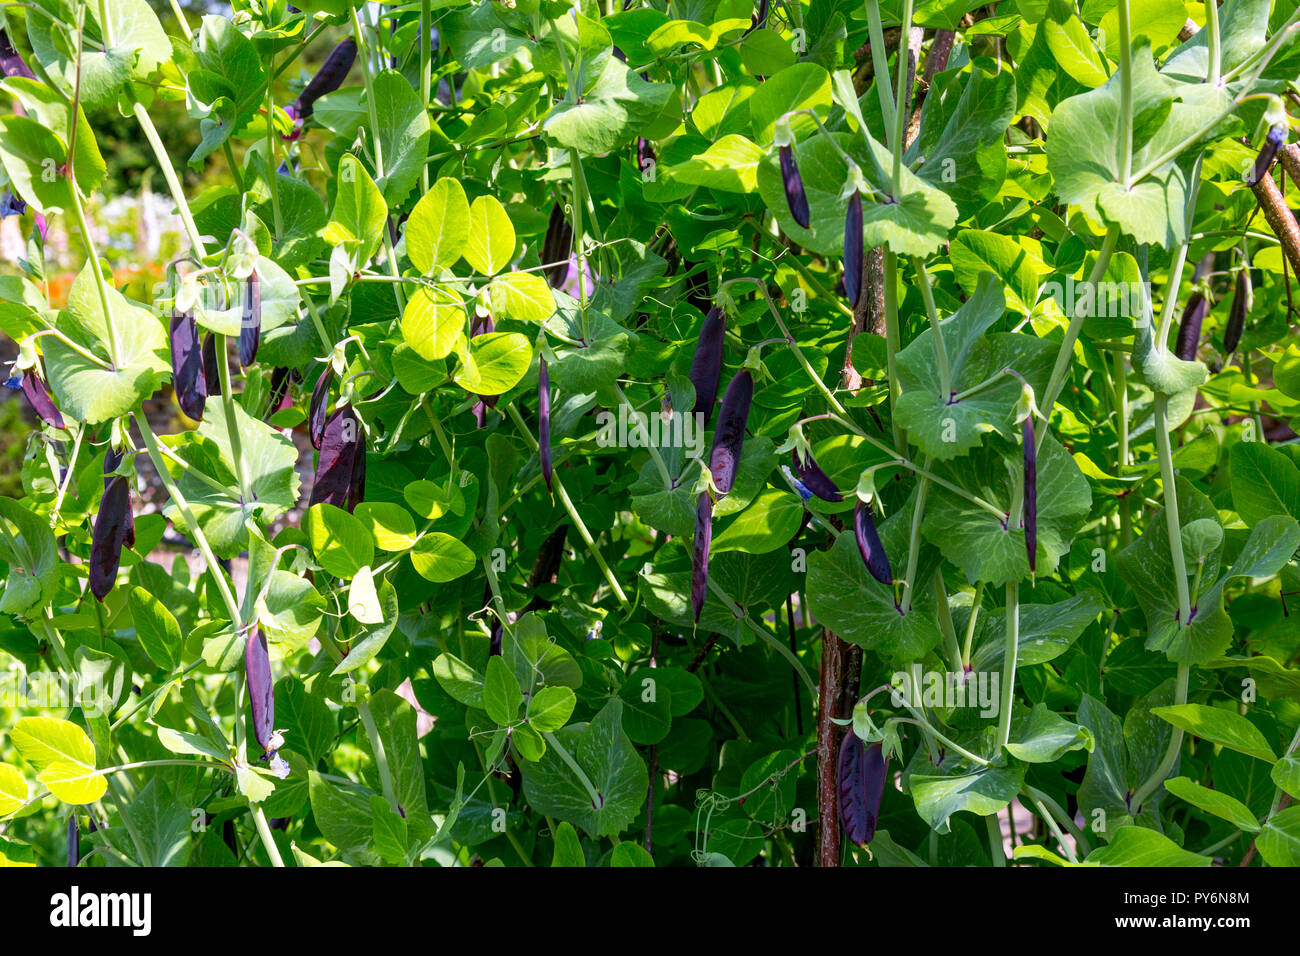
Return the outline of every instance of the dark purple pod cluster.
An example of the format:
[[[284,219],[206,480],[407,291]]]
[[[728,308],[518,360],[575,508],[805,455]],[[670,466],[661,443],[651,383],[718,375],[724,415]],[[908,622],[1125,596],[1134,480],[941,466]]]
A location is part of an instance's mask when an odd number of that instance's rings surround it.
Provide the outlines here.
[[[552,288],[560,288],[564,283],[568,272],[573,236],[572,228],[565,217],[562,206],[556,202],[552,208],[541,250],[542,264],[546,266],[545,273]]]
[[[842,501],[843,497],[835,484],[818,465],[810,454],[802,461],[797,450],[792,455],[794,471],[800,484],[818,497],[828,502],[837,503]]]
[[[850,306],[856,308],[861,290],[864,253],[863,238],[863,213],[860,193],[855,190],[849,202],[846,214],[844,241],[844,269],[843,282]]]
[[[134,530],[127,479],[123,476],[115,475],[107,479],[107,487],[101,500],[92,535],[92,545],[89,566],[89,589],[96,599],[102,602],[115,585],[123,547],[129,538],[134,541]]]
[[[309,438],[313,447],[319,450],[323,441],[326,425],[330,391],[333,375],[333,364],[327,364],[314,387],[309,406],[308,417],[308,428]]]
[[[61,429],[66,426],[61,413],[55,405],[48,391],[46,384],[35,369],[30,369],[22,377],[21,388],[30,405],[37,416],[48,425]]]
[[[1247,185],[1253,186],[1257,184],[1267,175],[1274,161],[1279,150],[1285,142],[1287,129],[1284,125],[1279,124],[1271,127],[1259,152],[1247,181]]]
[[[274,680],[267,643],[256,626],[249,630],[246,643],[245,660],[247,684],[255,739],[265,753],[264,759],[269,760],[273,771],[282,779],[288,776],[290,767],[279,755],[279,750],[283,743],[283,736],[275,728]]]
[[[178,404],[185,415],[193,421],[201,421],[208,392],[207,376],[205,372],[203,350],[199,340],[199,331],[192,313],[173,311],[170,326],[170,339],[173,388]]]
[[[298,120],[305,120],[311,116],[317,99],[340,88],[347,76],[356,58],[357,46],[355,39],[349,37],[338,44],[330,53],[320,68],[297,98],[290,113]]]
[[[309,506],[321,503],[327,503],[351,511],[364,499],[366,456],[364,440],[364,427],[351,405],[344,405],[328,419],[324,431]]]
[[[722,402],[710,458],[710,467],[713,483],[721,494],[727,494],[733,486],[741,457],[749,411],[752,403],[754,383],[752,373],[747,369],[742,369],[731,380]]]
[[[255,359],[260,342],[262,319],[262,310],[260,280],[257,272],[253,271],[246,280],[245,285],[239,346],[240,368],[246,368],[252,364]]]
[[[690,379],[695,389],[696,401],[692,412],[704,415],[703,422],[707,425],[716,402],[722,367],[723,349],[726,321],[724,310],[714,305],[705,317],[699,336],[690,371]]]
[[[1037,516],[1037,449],[1032,416],[1027,416],[1022,424],[1022,440],[1024,460],[1024,474],[1023,524],[1029,568],[1032,575],[1036,569],[1036,555],[1038,539]]]
[[[859,552],[868,570],[877,581],[889,587],[893,584],[892,569],[887,555],[876,528],[871,507],[859,498],[855,505],[854,518],[854,526],[855,538]]]
[[[1234,285],[1234,293],[1230,308],[1228,320],[1224,328],[1223,351],[1225,355],[1229,355],[1237,348],[1243,333],[1250,295],[1248,269],[1244,267],[1237,272]]]
[[[707,597],[708,570],[712,531],[712,500],[710,492],[706,490],[699,495],[697,503],[692,562],[691,601],[694,621],[698,622]]]
[[[552,484],[552,464],[550,434],[550,426],[551,400],[548,369],[545,357],[539,358],[538,394],[539,398],[539,430],[538,439],[540,468],[549,493],[553,493]]]
[[[810,209],[803,182],[795,159],[792,145],[784,145],[779,148],[780,165],[785,193],[792,218],[803,228],[807,229],[810,225]]]
[[[887,774],[887,765],[881,742],[867,747],[851,728],[845,734],[840,749],[837,765],[837,778],[840,818],[845,835],[850,842],[860,847],[866,847],[874,837]]]
[[[644,179],[650,179],[650,171],[655,168],[657,161],[657,155],[651,143],[643,137],[638,137],[636,145],[636,160],[638,170]]]
[[[0,72],[7,77],[16,76],[30,78],[35,78],[33,73],[13,46],[5,30],[0,30]]]

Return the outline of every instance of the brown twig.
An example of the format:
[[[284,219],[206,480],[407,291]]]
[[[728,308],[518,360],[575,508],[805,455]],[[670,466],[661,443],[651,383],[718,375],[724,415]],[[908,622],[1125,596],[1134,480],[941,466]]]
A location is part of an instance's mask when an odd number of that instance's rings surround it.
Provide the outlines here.
[[[845,645],[833,632],[823,628],[820,676],[817,738],[819,815],[819,840],[818,865],[824,867],[836,867],[840,865],[841,849],[841,830],[839,818],[837,775],[837,760],[841,730],[833,720],[843,690],[844,658]]]
[[[1293,270],[1300,274],[1300,227],[1285,201],[1272,176],[1266,175],[1251,187],[1255,194],[1268,224],[1279,240],[1283,251]]]

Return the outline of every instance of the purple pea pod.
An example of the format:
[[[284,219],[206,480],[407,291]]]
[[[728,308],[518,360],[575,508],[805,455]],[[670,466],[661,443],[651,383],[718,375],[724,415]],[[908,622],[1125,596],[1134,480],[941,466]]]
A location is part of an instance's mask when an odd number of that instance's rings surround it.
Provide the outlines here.
[[[1200,292],[1193,292],[1189,297],[1180,324],[1175,349],[1176,356],[1185,361],[1192,361],[1195,357],[1199,346],[1201,327],[1209,309],[1209,303]]]
[[[317,381],[313,391],[309,406],[308,423],[309,438],[313,447],[319,450],[324,436],[326,425],[330,391],[333,375],[333,364],[327,364]]]
[[[27,372],[22,378],[22,390],[33,410],[40,419],[50,426],[61,429],[66,427],[61,413],[55,405],[48,391],[45,383],[34,369]]]
[[[475,418],[477,428],[481,429],[487,426],[487,410],[496,407],[499,396],[495,395],[478,395],[478,400],[471,409]],[[483,317],[476,316],[471,320],[470,331],[471,339],[479,335],[495,332],[495,322],[491,315]]]
[[[247,684],[255,739],[265,752],[264,760],[269,760],[272,771],[281,779],[287,778],[290,767],[279,755],[279,750],[283,743],[283,735],[275,729],[274,681],[267,644],[259,629],[254,627],[249,631],[246,643],[245,660]]]
[[[1271,127],[1266,137],[1264,145],[1260,150],[1251,172],[1247,180],[1247,185],[1253,186],[1259,183],[1268,173],[1279,149],[1285,142],[1287,130],[1285,126],[1280,124]]]
[[[770,0],[760,0],[753,16],[751,24],[746,30],[744,36],[765,26],[768,17],[769,11]]]
[[[856,308],[861,289],[864,251],[863,242],[863,216],[861,194],[855,190],[849,202],[845,222],[844,249],[844,286],[851,307]]]
[[[1225,355],[1229,355],[1237,348],[1243,333],[1250,295],[1248,269],[1243,267],[1236,274],[1233,299],[1230,308],[1228,320],[1224,328],[1223,351]]]
[[[252,364],[255,359],[260,342],[262,319],[262,310],[260,282],[257,272],[253,271],[246,280],[239,345],[240,366],[245,369]]]
[[[748,416],[753,396],[753,377],[749,369],[743,369],[733,377],[723,398],[710,458],[710,466],[713,482],[721,494],[727,494],[733,486],[741,456]]]
[[[855,537],[859,552],[868,570],[877,581],[886,586],[892,586],[893,582],[891,565],[876,528],[871,508],[859,498],[855,505],[854,518],[854,527]]]
[[[566,219],[561,205],[557,203],[553,205],[543,242],[541,254],[542,264],[546,266],[545,273],[552,288],[560,288],[565,282],[568,273],[573,234],[572,229]]]
[[[779,154],[782,177],[788,205],[792,217],[799,226],[806,229],[810,227],[810,209],[801,175],[797,166],[792,145],[784,145],[779,148]]]
[[[539,432],[538,439],[540,467],[549,493],[553,494],[552,483],[552,462],[550,440],[550,404],[551,400],[548,369],[544,356],[539,356],[538,394],[539,398]]]
[[[638,170],[647,181],[653,179],[648,174],[654,169],[657,162],[657,155],[651,143],[643,137],[638,137],[636,145],[636,159]]]
[[[362,478],[364,478],[364,465],[358,466],[357,455],[364,457],[361,424],[352,406],[346,405],[334,413],[327,421],[319,454],[309,506],[321,503],[328,503],[345,509],[356,484],[355,478],[358,467],[362,467]]]
[[[216,342],[217,338],[215,334],[210,334],[205,337],[202,348],[202,356],[206,389],[208,395],[222,395]]]
[[[7,77],[17,76],[31,78],[35,78],[33,73],[13,46],[5,30],[0,30],[0,72]]]
[[[104,473],[104,482],[105,492],[107,492],[118,468],[123,460],[124,452],[117,451],[110,445],[106,451],[103,469]],[[129,548],[134,547],[135,541],[135,534],[133,512],[128,508],[126,514],[126,526],[123,536],[123,544]]]
[[[707,425],[711,417],[716,400],[722,366],[724,337],[726,325],[725,311],[720,307],[714,305],[705,317],[699,336],[690,371],[690,378],[697,394],[693,413],[703,413],[703,423]]]
[[[849,727],[841,744],[837,766],[837,779],[841,825],[848,840],[859,847],[867,846],[874,837],[887,773],[887,764],[881,742],[868,747]]]
[[[129,533],[133,536],[133,525],[127,479],[119,475],[111,478],[102,499],[93,529],[91,554],[89,565],[89,589],[96,599],[102,602],[115,585],[123,546]]]
[[[77,815],[75,810],[69,816],[66,833],[66,864],[70,869],[79,866],[81,857],[80,850],[80,835]]]
[[[1036,569],[1036,555],[1038,539],[1037,526],[1037,450],[1032,416],[1027,416],[1022,424],[1022,440],[1024,459],[1024,480],[1023,523],[1029,568],[1032,575]]]
[[[794,471],[800,483],[818,497],[828,502],[836,503],[842,501],[843,497],[834,483],[824,472],[810,455],[802,463],[796,450],[792,455]]]
[[[503,625],[499,617],[494,619],[490,634],[489,656],[501,656],[503,649]]]
[[[359,440],[357,451],[353,463],[353,469],[349,484],[347,508],[350,512],[365,499],[365,485],[367,461],[367,454],[364,442],[364,433]]]
[[[193,421],[202,421],[208,390],[204,362],[197,325],[191,312],[182,313],[173,310],[170,326],[170,336],[173,388],[178,404],[185,415]]]
[[[293,106],[293,114],[296,119],[304,120],[312,116],[315,100],[340,88],[347,76],[356,58],[357,46],[355,39],[349,37],[338,44],[330,53],[318,71],[299,95]]]
[[[698,623],[707,595],[708,570],[712,531],[712,501],[710,493],[706,490],[699,495],[697,503],[695,529],[693,545],[691,597],[694,622]]]

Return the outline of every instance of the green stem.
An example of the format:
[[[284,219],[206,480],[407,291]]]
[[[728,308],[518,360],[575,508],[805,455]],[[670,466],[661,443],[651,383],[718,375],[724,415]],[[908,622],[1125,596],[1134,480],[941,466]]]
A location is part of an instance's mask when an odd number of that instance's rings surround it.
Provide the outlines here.
[[[1071,863],[1077,863],[1078,859],[1074,848],[1066,839],[1057,823],[1055,818],[1042,801],[1033,798],[1033,803],[1053,834],[1063,852]]]
[[[998,868],[1003,868],[1007,867],[1006,850],[1000,828],[999,818],[996,812],[985,817],[992,865]]]
[[[560,757],[573,772],[586,791],[591,801],[593,808],[598,809],[602,804],[601,796],[584,770],[570,753],[560,743],[553,733],[546,731],[543,735],[549,746],[553,748]]]
[[[665,490],[672,490],[672,477],[662,456],[657,446],[650,442],[648,434],[644,436],[645,440],[644,446],[653,459],[662,478]],[[613,386],[613,390],[622,405],[626,407],[634,422],[639,421],[637,412],[628,400],[621,387],[616,382]]]
[[[935,353],[939,369],[941,386],[940,400],[945,402],[952,398],[950,366],[940,326],[940,321],[933,297],[931,281],[923,259],[916,257],[912,262],[920,280],[921,292],[931,326]]]
[[[558,473],[552,472],[552,482],[555,492],[604,576],[624,611],[631,611],[631,603],[597,547],[593,538],[570,499]],[[538,444],[513,403],[507,403],[506,409],[521,434],[534,452],[538,452]]]
[[[1173,727],[1170,742],[1160,764],[1150,777],[1133,794],[1128,804],[1134,817],[1140,812],[1146,800],[1163,782],[1172,770],[1177,759],[1183,739],[1183,730],[1177,727]],[[1190,676],[1190,668],[1186,665],[1179,665],[1177,671],[1174,706],[1181,706],[1187,702]]]
[[[393,812],[403,814],[396,794],[393,779],[382,740],[367,701],[362,700],[357,705],[358,713],[372,747],[374,757],[380,778],[382,791]]]
[[[267,80],[266,95],[266,154],[265,159],[269,190],[271,197],[275,232],[274,241],[279,242],[284,236],[284,224],[278,194],[278,176],[275,163],[274,123],[275,107],[273,91],[273,76]]]
[[[1220,27],[1218,15],[1218,0],[1205,0],[1207,39],[1207,47],[1209,54],[1209,59],[1206,82],[1211,85],[1218,85],[1220,80],[1221,62],[1221,50]]]
[[[968,620],[962,656],[963,669],[968,668],[970,664],[973,642],[982,601],[984,582],[977,583],[971,606],[970,615]]]
[[[1179,611],[1178,626],[1183,627],[1189,626],[1191,614],[1186,565],[1182,545],[1179,512],[1176,489],[1176,483],[1167,418],[1168,397],[1157,392],[1153,401],[1153,420],[1163,488],[1166,524],[1173,567],[1173,577],[1178,600]]]
[[[221,397],[236,475],[239,485],[241,503],[245,508],[251,503],[250,484],[246,465],[242,451],[242,446],[236,414],[236,400],[232,390],[226,336],[214,333],[214,343],[217,356],[218,374],[221,390]]]
[[[135,102],[133,112],[153,151],[167,183],[195,257],[201,260],[205,254],[204,243],[199,233],[175,170],[148,112],[140,102]]]
[[[1057,357],[1040,409],[1045,422],[1050,422],[1053,409],[1063,387],[1070,363],[1073,359],[1073,348],[1087,316],[1082,314],[1074,314],[1071,319]],[[1094,288],[1104,274],[1119,237],[1119,225],[1113,222],[1109,227],[1098,254],[1098,258],[1087,280]],[[1040,452],[1049,429],[1045,427],[1038,433],[1037,444]]]
[[[901,174],[905,132],[906,109],[909,98],[907,89],[908,83],[909,50],[908,44],[913,12],[913,0],[904,0],[900,29],[895,106],[893,116],[894,133],[889,146],[892,152],[892,195],[896,198],[901,195]],[[1120,0],[1125,4],[1127,0]]]
[[[1079,850],[1086,856],[1091,852],[1091,845],[1083,831],[1078,827],[1056,800],[1049,795],[1027,784],[1023,790],[1033,800],[1040,802],[1052,812],[1058,820],[1074,838]]]
[[[929,480],[923,476],[918,483],[917,498],[910,529],[907,567],[902,589],[902,595],[899,606],[902,613],[906,614],[910,607],[910,599],[918,564],[921,544],[921,525],[928,493]]]
[[[878,0],[866,0],[866,9],[875,85],[878,93],[884,125],[887,131],[892,129],[895,112],[895,103],[888,73],[887,55]]]
[[[896,407],[901,394],[901,385],[898,374],[897,354],[900,349],[900,335],[897,292],[897,259],[895,253],[887,248],[884,253],[884,288],[886,331],[887,369],[889,380],[890,414],[892,430],[895,446],[900,449],[906,449],[905,437],[896,415]]]
[[[955,675],[964,671],[962,654],[948,603],[948,597],[941,573],[936,573],[933,580],[935,593],[937,616],[946,649],[949,656],[949,665]]]
[[[1131,185],[1133,138],[1133,101],[1130,20],[1129,0],[1119,0],[1117,8],[1119,25],[1120,71],[1120,94],[1118,152],[1119,150],[1120,181],[1127,190]]]
[[[1009,582],[1006,586],[1006,637],[1002,670],[998,734],[999,746],[998,751],[1001,752],[1009,742],[1018,650],[1019,628],[1019,582]]]

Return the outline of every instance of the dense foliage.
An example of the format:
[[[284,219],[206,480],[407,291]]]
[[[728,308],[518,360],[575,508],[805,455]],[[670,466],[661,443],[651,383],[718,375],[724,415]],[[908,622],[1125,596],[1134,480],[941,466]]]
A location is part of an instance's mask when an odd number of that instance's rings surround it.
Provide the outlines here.
[[[41,421],[26,437],[21,498],[0,498],[0,861],[17,864],[766,865],[1296,865],[1300,852],[1300,632],[1286,601],[1300,591],[1300,447],[1287,422],[1300,402],[1300,352],[1290,328],[1300,235],[1279,184],[1300,158],[1286,143],[1300,66],[1300,13],[1286,0],[918,0],[418,1],[234,0],[233,15],[157,14],[144,0],[6,4],[0,166],[29,240],[21,274],[5,277],[0,325],[21,347],[11,377]],[[179,211],[187,245],[146,302],[114,286],[120,250],[96,247],[84,207],[105,188],[106,159],[89,116],[108,111],[137,131]],[[61,222],[87,253],[65,301],[50,301],[43,244],[48,223]],[[194,151],[171,156],[152,116],[183,104]],[[188,196],[177,171],[225,165],[228,179]],[[168,420],[144,411],[171,387]]]

